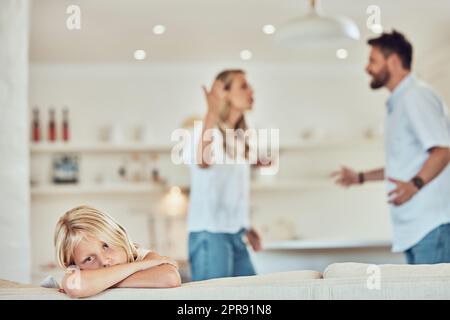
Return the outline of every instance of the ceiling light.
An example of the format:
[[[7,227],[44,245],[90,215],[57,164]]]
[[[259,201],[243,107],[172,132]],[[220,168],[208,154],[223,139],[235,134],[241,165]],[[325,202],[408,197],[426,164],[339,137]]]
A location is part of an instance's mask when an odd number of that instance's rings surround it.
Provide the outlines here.
[[[252,55],[251,51],[247,50],[243,50],[240,52],[240,56],[242,60],[250,60],[252,57]]]
[[[339,59],[346,59],[348,56],[348,51],[345,49],[338,49],[336,52],[336,57]]]
[[[143,50],[136,50],[134,53],[134,58],[137,60],[144,60],[146,57],[146,52]]]
[[[310,0],[310,12],[301,17],[297,17],[278,29],[276,36],[276,40],[283,46],[292,49],[317,48],[331,47],[336,48],[342,47],[360,38],[360,32],[356,24],[351,20],[345,17],[334,15],[322,15],[319,8],[319,0]]]
[[[383,32],[383,28],[382,25],[378,24],[375,24],[370,27],[371,31],[377,34],[381,34]]]
[[[157,35],[160,35],[164,33],[166,29],[164,25],[155,25],[153,28],[153,33]]]
[[[268,35],[274,34],[276,30],[276,29],[273,25],[269,24],[265,25],[264,24],[263,31],[264,33]]]

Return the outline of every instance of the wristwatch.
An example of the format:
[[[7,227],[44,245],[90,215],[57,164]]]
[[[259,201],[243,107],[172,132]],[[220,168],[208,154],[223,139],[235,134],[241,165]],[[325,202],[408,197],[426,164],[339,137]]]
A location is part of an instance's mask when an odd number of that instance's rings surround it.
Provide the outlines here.
[[[365,181],[365,177],[363,172],[359,172],[358,175],[358,182],[359,184],[363,184]]]
[[[425,183],[424,183],[423,179],[418,176],[415,176],[411,181],[418,189],[419,190],[423,187]]]

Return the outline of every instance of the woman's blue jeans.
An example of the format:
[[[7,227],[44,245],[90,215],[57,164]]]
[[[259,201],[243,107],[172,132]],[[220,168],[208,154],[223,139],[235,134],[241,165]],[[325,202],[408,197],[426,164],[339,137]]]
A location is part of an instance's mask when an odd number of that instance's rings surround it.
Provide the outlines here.
[[[246,276],[255,275],[255,271],[251,261],[247,247],[242,238],[246,231],[243,229],[236,233],[214,233],[205,231],[189,233],[189,260],[191,268],[191,275],[192,281],[196,281],[216,278],[238,276]]]

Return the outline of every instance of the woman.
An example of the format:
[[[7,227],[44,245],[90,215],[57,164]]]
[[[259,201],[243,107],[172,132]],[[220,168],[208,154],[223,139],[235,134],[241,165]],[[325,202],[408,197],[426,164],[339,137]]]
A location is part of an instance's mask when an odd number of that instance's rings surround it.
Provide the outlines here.
[[[255,275],[255,271],[251,261],[247,247],[242,238],[245,233],[250,244],[255,251],[260,250],[261,246],[259,235],[255,230],[249,227],[249,202],[250,168],[248,161],[238,161],[238,159],[248,159],[249,147],[242,134],[247,128],[244,114],[252,108],[253,102],[253,90],[247,82],[245,74],[242,70],[227,70],[220,73],[216,78],[210,92],[203,86],[208,108],[203,124],[203,130],[194,136],[194,144],[196,164],[192,166],[190,203],[188,219],[189,239],[189,256],[193,281],[222,277]],[[215,129],[221,139],[211,139],[209,133]],[[225,157],[225,162],[216,155],[221,153]],[[218,148],[221,152],[209,152]],[[231,138],[229,133],[234,134]]]

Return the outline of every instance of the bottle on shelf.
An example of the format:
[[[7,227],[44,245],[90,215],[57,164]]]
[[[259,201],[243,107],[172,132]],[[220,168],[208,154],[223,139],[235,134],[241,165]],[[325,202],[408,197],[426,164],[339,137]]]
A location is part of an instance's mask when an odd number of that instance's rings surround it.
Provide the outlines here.
[[[154,183],[158,183],[161,182],[160,174],[158,166],[158,162],[159,156],[157,153],[152,153],[150,157],[151,157],[152,163],[151,175],[151,179]]]
[[[126,158],[124,158],[118,169],[117,174],[118,172],[118,177],[120,182],[125,182],[129,179],[127,178],[128,174],[128,164]]]
[[[62,137],[64,142],[68,142],[70,138],[69,121],[69,112],[66,106],[63,110],[63,114],[62,131]]]
[[[48,139],[50,142],[54,142],[56,139],[56,127],[55,112],[54,108],[50,108],[49,113],[48,132]]]
[[[39,111],[37,107],[34,107],[33,111],[33,115],[32,130],[31,129],[32,135],[32,141],[35,142],[39,142],[41,138],[40,124],[39,117]]]

